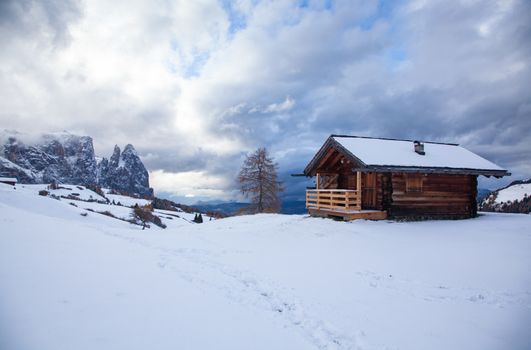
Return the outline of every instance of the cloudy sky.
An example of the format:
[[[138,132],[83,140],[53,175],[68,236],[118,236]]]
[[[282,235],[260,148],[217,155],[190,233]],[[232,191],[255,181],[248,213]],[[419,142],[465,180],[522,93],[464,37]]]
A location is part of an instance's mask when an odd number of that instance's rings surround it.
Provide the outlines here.
[[[97,154],[109,157],[115,144],[133,143],[150,171],[152,185],[158,193],[191,200],[211,198],[237,199],[235,178],[245,153],[266,145],[279,164],[290,195],[305,185],[286,175],[300,172],[329,134],[333,133],[457,142],[508,169],[518,178],[531,177],[531,1],[515,1],[391,1],[319,0],[277,1],[255,0],[139,0],[117,1],[93,0],[0,0],[0,128],[29,132],[68,131],[93,137]],[[480,185],[494,188],[505,182],[482,179]]]

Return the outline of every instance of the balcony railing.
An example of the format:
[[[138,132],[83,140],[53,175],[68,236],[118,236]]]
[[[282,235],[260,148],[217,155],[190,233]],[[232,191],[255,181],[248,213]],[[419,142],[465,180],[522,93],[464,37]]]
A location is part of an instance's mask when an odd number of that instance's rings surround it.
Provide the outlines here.
[[[356,190],[328,189],[322,189],[316,190],[306,190],[306,208],[311,209],[338,211],[342,212],[349,211],[361,210],[361,195],[360,191]]]

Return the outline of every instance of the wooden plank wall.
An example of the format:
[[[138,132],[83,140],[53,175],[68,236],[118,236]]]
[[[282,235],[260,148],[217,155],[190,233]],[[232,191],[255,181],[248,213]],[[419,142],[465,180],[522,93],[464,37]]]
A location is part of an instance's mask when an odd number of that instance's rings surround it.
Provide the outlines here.
[[[362,199],[362,209],[385,210],[390,207],[392,189],[391,186],[391,173],[362,173],[361,179]],[[340,188],[355,190],[357,189],[356,184],[356,173],[352,173],[351,169],[342,169],[341,176],[342,182]],[[368,177],[373,176],[376,178],[375,191],[374,189],[375,194],[371,191],[367,191],[368,185]]]
[[[420,191],[418,179],[410,182],[409,191],[406,185],[407,174],[401,173],[378,173],[371,175],[363,172],[362,177],[361,189],[367,188],[367,176],[376,176],[375,193],[367,190],[362,192],[362,209],[387,210],[389,217],[402,218],[463,218],[472,217],[477,215],[476,193],[477,189],[477,176],[473,175],[415,174],[422,177]],[[356,189],[356,174],[352,172],[352,168],[361,166],[343,158],[341,153],[335,149],[331,149],[316,170],[323,176],[322,186],[327,189]],[[372,199],[367,202],[367,197],[370,193]]]
[[[378,209],[380,210],[389,210],[392,204],[393,189],[392,184],[393,186],[392,179],[392,174],[390,173],[381,173],[380,182],[381,192],[382,190],[380,205],[381,203],[381,208]]]
[[[389,205],[388,211],[391,217],[437,218],[464,218],[476,216],[477,212],[476,194],[477,188],[477,176],[469,175],[444,175],[436,174],[422,175],[422,190],[417,192],[407,192],[406,187],[407,175],[402,173],[394,173],[391,175],[392,183],[392,201]]]

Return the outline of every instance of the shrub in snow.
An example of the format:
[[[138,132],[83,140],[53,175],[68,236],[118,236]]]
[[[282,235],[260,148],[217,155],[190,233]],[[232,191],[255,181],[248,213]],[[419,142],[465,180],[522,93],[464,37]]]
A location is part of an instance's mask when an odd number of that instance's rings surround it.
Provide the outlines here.
[[[172,211],[176,211],[176,206],[177,204],[169,200],[157,198],[156,197],[152,200],[152,204],[155,209],[167,210]]]
[[[152,222],[156,225],[162,228],[166,228],[167,227],[158,216],[154,215],[153,216]]]
[[[152,213],[153,208],[149,205],[143,206],[136,204],[134,205],[132,215],[131,213],[133,223],[138,223],[142,224],[143,231],[147,227],[149,228],[148,222],[151,222],[158,226],[162,228],[166,228],[166,226],[159,217]]]
[[[86,188],[92,191],[105,198],[105,195],[103,191],[100,186],[92,184],[87,184],[89,185],[85,185]]]
[[[142,208],[137,205],[133,208],[133,213],[131,214],[132,218],[135,221],[132,221],[136,223],[140,222],[142,225],[142,230],[143,230],[150,225],[146,224],[151,220],[152,216],[151,212]]]
[[[41,196],[48,196],[49,194],[49,192],[45,190],[41,190],[37,193]]]
[[[69,199],[74,200],[80,200],[79,197],[73,194],[69,194],[68,196],[61,196],[61,198]]]
[[[103,211],[98,213],[114,218],[116,218],[116,216],[109,211]]]

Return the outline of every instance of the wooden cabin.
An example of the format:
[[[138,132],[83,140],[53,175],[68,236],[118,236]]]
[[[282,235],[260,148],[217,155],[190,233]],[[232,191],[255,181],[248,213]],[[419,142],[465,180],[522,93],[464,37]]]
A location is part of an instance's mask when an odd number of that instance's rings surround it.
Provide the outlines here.
[[[306,206],[310,215],[345,219],[371,219],[375,220],[388,218],[399,219],[462,219],[477,216],[477,179],[478,175],[502,177],[510,174],[504,169],[457,144],[338,135],[331,135],[303,171],[305,176],[317,178],[315,188],[306,189]]]
[[[17,180],[16,178],[8,177],[0,177],[0,183],[9,184],[7,185],[15,186],[17,184]]]

